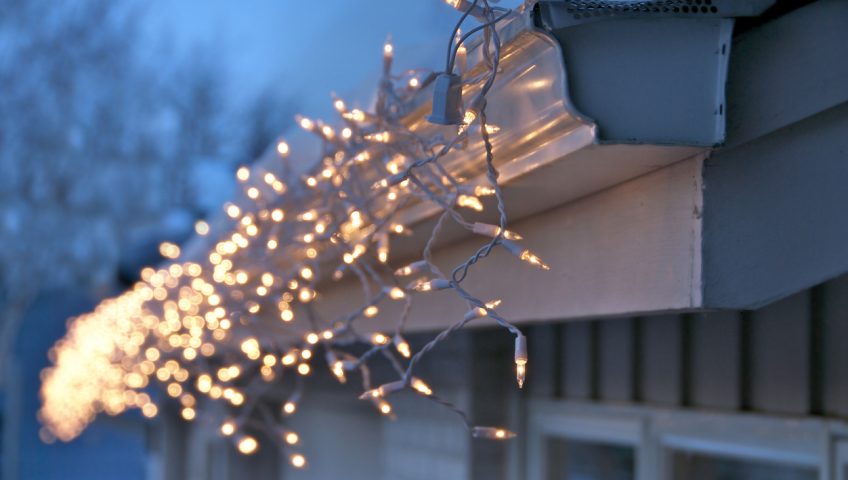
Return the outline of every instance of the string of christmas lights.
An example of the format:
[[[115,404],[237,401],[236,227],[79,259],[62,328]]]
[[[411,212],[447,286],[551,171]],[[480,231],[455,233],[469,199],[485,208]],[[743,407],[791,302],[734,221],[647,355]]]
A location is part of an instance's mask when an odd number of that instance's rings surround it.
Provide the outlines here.
[[[523,237],[510,230],[490,138],[498,129],[486,121],[486,97],[498,73],[501,45],[497,24],[514,12],[490,5],[488,0],[446,0],[463,13],[451,34],[445,72],[435,73],[414,70],[392,75],[394,48],[389,39],[383,47],[383,73],[373,110],[349,109],[342,99],[332,98],[342,127],[298,116],[298,126],[321,139],[323,161],[305,177],[292,174],[289,145],[282,140],[275,146],[276,166],[241,167],[235,172],[244,198],[224,206],[224,218],[213,225],[200,220],[194,230],[212,246],[203,259],[190,260],[177,244],[162,243],[160,253],[174,262],[160,269],[145,268],[134,288],[70,322],[67,335],[49,351],[53,365],[43,372],[41,420],[43,438],[69,441],[81,433],[100,411],[113,416],[133,407],[149,418],[157,415],[154,382],[179,403],[183,420],[196,421],[201,400],[225,402],[230,416],[210,419],[243,455],[259,450],[258,431],[276,440],[295,468],[304,468],[308,461],[299,449],[300,435],[289,428],[286,419],[297,412],[306,377],[312,373],[315,359],[322,354],[332,375],[343,384],[357,374],[361,377],[362,400],[372,403],[379,414],[394,419],[391,395],[406,390],[448,408],[459,416],[473,438],[504,440],[516,435],[505,428],[474,425],[460,408],[441,398],[415,373],[417,365],[445,339],[474,320],[491,319],[514,336],[517,386],[524,385],[528,358],[526,337],[497,311],[500,300],[482,300],[471,294],[465,280],[470,269],[500,247],[528,264],[546,270],[548,265],[519,243]],[[467,313],[415,352],[404,337],[413,297],[435,291],[452,291],[467,304]],[[411,232],[402,220],[403,208],[418,203],[434,204],[441,211],[418,260],[401,267],[391,268],[391,238]],[[432,249],[444,223],[451,221],[488,240],[470,257],[446,275],[432,261]],[[311,305],[320,300],[319,289],[329,281],[349,276],[361,285],[364,301],[339,318],[322,319]],[[484,180],[470,181],[451,171],[439,161],[473,135],[481,135],[486,157]],[[452,137],[419,135],[404,124],[404,118],[431,83],[434,90],[430,122],[454,125]],[[375,317],[389,301],[404,305],[392,332],[360,331],[357,320]],[[259,317],[273,315],[297,333],[287,337],[251,335]],[[462,210],[483,211],[482,196],[494,197],[498,214],[497,225],[468,221]],[[391,382],[374,385],[370,365],[379,359],[388,362],[397,377]],[[477,34],[481,63],[468,71],[466,42]],[[286,391],[278,411],[269,408],[265,397],[272,387]],[[462,35],[459,28],[470,15],[481,23]],[[462,101],[466,92],[474,93],[469,102]]]

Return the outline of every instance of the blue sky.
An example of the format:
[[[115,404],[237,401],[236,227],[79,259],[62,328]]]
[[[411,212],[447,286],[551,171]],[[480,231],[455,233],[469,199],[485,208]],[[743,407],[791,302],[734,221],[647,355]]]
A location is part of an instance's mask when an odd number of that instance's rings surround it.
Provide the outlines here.
[[[331,115],[329,91],[335,91],[345,98],[366,103],[379,75],[382,45],[387,35],[392,35],[398,65],[403,68],[422,67],[438,68],[443,58],[448,34],[460,14],[439,0],[332,0],[310,1],[274,0],[148,0],[144,2],[147,12],[144,20],[146,43],[160,55],[177,55],[208,48],[220,55],[221,63],[227,70],[228,90],[234,103],[245,101],[265,88],[278,88],[296,98],[304,115],[318,117]]]

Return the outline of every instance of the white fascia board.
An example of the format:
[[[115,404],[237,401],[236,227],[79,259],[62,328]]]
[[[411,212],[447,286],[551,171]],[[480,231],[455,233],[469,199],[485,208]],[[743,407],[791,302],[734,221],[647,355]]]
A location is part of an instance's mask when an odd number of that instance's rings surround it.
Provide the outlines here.
[[[568,95],[568,69],[557,41],[534,28],[531,17],[518,14],[501,28],[504,43],[500,72],[488,98],[488,122],[501,128],[493,137],[494,154],[510,215],[510,227],[525,236],[527,245],[553,266],[550,272],[537,271],[499,251],[473,268],[467,284],[476,296],[504,299],[503,314],[518,322],[630,314],[697,307],[700,298],[699,265],[692,262],[699,241],[697,221],[700,202],[700,167],[706,146],[599,143],[596,125],[574,108]],[[408,330],[427,330],[448,326],[463,315],[466,307],[454,297],[436,293],[415,303]],[[416,233],[411,237],[392,240],[392,262],[399,265],[420,255],[437,210],[424,204],[413,204],[401,217]],[[322,300],[312,305],[327,321],[361,307],[362,295],[358,283],[324,283],[318,287]],[[463,230],[446,228],[437,245],[436,262],[447,269],[462,262],[485,241]],[[485,154],[478,134],[472,132],[466,145],[446,155],[442,164],[452,172],[473,179],[485,170]],[[430,91],[425,89],[420,104],[405,119],[412,130],[434,134],[446,128],[426,123]],[[297,325],[282,326],[276,317],[267,317],[254,324],[266,334],[297,335]],[[391,328],[398,312],[381,304],[381,315],[373,320],[362,320],[363,329],[369,321],[374,328]],[[280,159],[272,153],[254,166],[252,175],[280,171]],[[193,258],[204,258],[215,239],[200,239],[186,249]],[[267,262],[283,270],[286,257],[282,252]],[[479,64],[479,53],[471,47],[468,63]],[[465,94],[472,96],[479,85],[467,87]]]
[[[526,217],[512,224],[512,228],[525,236],[525,244],[552,266],[549,272],[527,267],[509,254],[497,250],[485,261],[475,265],[466,283],[474,294],[485,299],[502,298],[501,314],[518,323],[693,309],[700,306],[700,266],[692,253],[700,248],[701,154],[689,159],[564,205]],[[445,327],[459,320],[467,307],[452,292],[435,292],[416,297],[408,326],[409,330],[428,330]],[[363,301],[358,285],[352,282],[325,287],[315,308],[328,318],[341,315]],[[468,238],[436,250],[435,261],[441,268],[458,265],[482,244],[480,238]],[[360,322],[362,328],[391,329],[402,305],[385,304],[377,318]],[[595,147],[594,156],[608,148],[629,149],[637,147]],[[530,196],[536,185],[529,178],[525,193]],[[610,158],[621,158],[623,151],[610,151]],[[647,158],[656,155],[657,151],[645,151]],[[488,322],[483,318],[477,325],[486,326]]]

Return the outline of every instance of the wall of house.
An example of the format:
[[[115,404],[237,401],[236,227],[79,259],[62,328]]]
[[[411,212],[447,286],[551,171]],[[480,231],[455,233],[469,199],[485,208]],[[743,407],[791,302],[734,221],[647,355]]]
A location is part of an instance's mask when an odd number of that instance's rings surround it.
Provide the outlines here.
[[[530,395],[604,402],[624,402],[666,406],[784,414],[848,417],[848,351],[840,344],[848,331],[848,276],[843,276],[753,311],[735,311],[623,318],[600,321],[585,321],[533,327],[530,334],[532,358],[551,358],[550,366],[532,376],[527,382]]]
[[[592,315],[581,303],[609,291],[610,285],[585,284],[580,291],[565,282],[592,274],[641,293],[649,276],[655,281],[657,272],[637,270],[623,276],[621,263],[607,262],[562,247],[564,241],[552,233],[532,238],[564,256],[555,281],[543,280],[569,295],[541,287],[527,293],[531,272],[507,279],[481,270],[490,281],[510,280],[494,290],[516,290],[524,300],[506,301],[504,307],[539,312],[523,326],[529,336],[530,360],[527,387],[519,392],[514,383],[511,336],[500,330],[484,328],[458,334],[423,362],[419,374],[441,396],[464,407],[475,424],[504,425],[521,433],[518,439],[508,443],[472,441],[458,419],[424,400],[404,395],[392,399],[398,420],[383,419],[368,405],[356,400],[357,385],[339,386],[330,381],[313,382],[293,423],[304,439],[304,452],[312,462],[310,470],[295,472],[286,467],[285,453],[270,449],[248,461],[233,455],[228,443],[206,427],[191,425],[188,438],[203,438],[205,447],[174,461],[186,464],[173,470],[196,480],[239,479],[261,467],[264,476],[291,479],[524,479],[533,461],[530,419],[541,401],[552,416],[572,405],[646,412],[719,414],[728,431],[747,428],[753,418],[779,418],[815,422],[848,420],[848,350],[841,345],[848,332],[848,276],[827,279],[844,270],[845,222],[835,218],[833,206],[846,195],[840,184],[845,168],[846,90],[840,76],[845,62],[834,65],[820,86],[818,76],[806,74],[832,62],[834,51],[814,49],[819,45],[836,45],[846,29],[829,27],[848,12],[844,2],[820,1],[735,40],[728,89],[728,145],[704,162],[706,305],[745,306],[753,290],[762,308],[562,321],[554,319]],[[648,233],[621,230],[622,223],[649,230],[654,226],[618,204],[598,201],[614,197],[635,210],[646,203],[639,192],[653,192],[659,205],[681,206],[656,195],[666,176],[682,172],[690,185],[691,172],[701,173],[700,160],[689,160],[527,220],[535,224],[554,217],[549,228],[579,230],[593,255],[610,258],[611,249],[598,243],[614,237],[575,227],[576,209],[587,212],[581,226],[610,222],[618,239],[646,241]],[[454,317],[449,304],[436,301],[415,320],[429,327],[441,326]],[[671,255],[664,243],[656,243],[657,265],[666,266]],[[688,202],[679,209],[686,225],[701,213]],[[645,260],[628,249],[620,257],[644,268]],[[640,303],[638,310],[669,308],[668,302]],[[746,258],[759,258],[758,270],[744,268]],[[796,57],[803,67],[789,69],[784,59]],[[422,333],[409,340],[420,345],[433,334]],[[680,288],[679,277],[664,275],[669,286]],[[804,228],[787,231],[787,215]],[[745,241],[751,228],[759,231],[758,242]],[[667,239],[666,231],[656,228],[652,235]],[[609,265],[611,271],[598,273],[599,264]],[[659,216],[656,223],[669,222],[669,214]],[[691,308],[692,302],[672,305],[676,308]],[[799,275],[814,269],[817,275]],[[618,301],[627,296],[609,294]],[[680,228],[667,229],[682,235]]]
[[[801,292],[757,310],[647,316],[537,324],[528,327],[530,358],[527,386],[520,392],[515,386],[511,360],[512,337],[500,330],[487,328],[461,333],[422,364],[421,377],[430,382],[438,394],[465,408],[474,424],[508,426],[521,434],[511,442],[472,441],[458,418],[428,401],[404,394],[392,400],[398,420],[384,419],[369,406],[355,400],[356,388],[320,381],[305,398],[300,415],[292,422],[305,439],[304,451],[314,464],[306,471],[291,471],[282,452],[266,451],[260,463],[264,472],[288,479],[495,479],[525,478],[528,454],[528,420],[537,402],[560,401],[617,408],[643,407],[649,410],[730,414],[729,424],[752,415],[801,419],[848,419],[848,351],[840,344],[848,333],[848,274]],[[199,480],[235,479],[256,468],[256,464],[232,454],[232,449],[207,428],[204,439],[221,447],[191,456],[188,478]],[[412,343],[426,342],[428,335],[418,335]],[[197,466],[214,461],[221,465],[216,468]]]

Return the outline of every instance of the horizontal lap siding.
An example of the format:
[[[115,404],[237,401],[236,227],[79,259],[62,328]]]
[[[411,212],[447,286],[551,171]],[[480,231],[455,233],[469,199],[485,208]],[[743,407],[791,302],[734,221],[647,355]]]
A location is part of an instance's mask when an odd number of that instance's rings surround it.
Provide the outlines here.
[[[597,368],[599,395],[602,400],[614,402],[624,402],[632,400],[633,386],[632,356],[633,350],[633,319],[612,319],[603,321],[599,325],[599,337],[597,344],[597,357],[599,361]]]
[[[564,396],[573,399],[587,400],[592,398],[595,391],[593,384],[594,358],[594,338],[597,325],[589,321],[567,322],[563,327],[563,336],[561,344],[563,349],[561,356],[563,377],[561,381]]]
[[[823,336],[824,363],[822,375],[823,383],[823,391],[824,413],[829,416],[848,417],[848,276],[844,276],[825,285],[822,292]]]
[[[848,418],[848,275],[844,276],[750,312],[728,311],[568,322],[555,327],[550,325],[534,327],[530,338],[538,342],[534,362],[550,363],[556,367],[539,366],[535,370],[531,395],[543,397],[557,396],[573,400],[639,403],[662,406],[799,415],[821,415]]]
[[[637,340],[641,359],[637,364],[642,368],[639,376],[642,385],[638,388],[639,399],[647,403],[667,405],[677,405],[681,403],[683,397],[682,368],[683,364],[682,347],[683,318],[678,315],[659,316],[645,317],[637,320],[640,324],[639,330],[641,338]]]
[[[718,409],[736,409],[740,407],[740,363],[741,359],[740,328],[740,314],[736,312],[715,312],[691,315],[691,357],[690,386],[691,406]]]
[[[772,304],[754,312],[751,317],[750,356],[751,360],[749,378],[751,408],[756,411],[793,414],[803,414],[809,412],[809,371],[810,293],[806,291]]]

